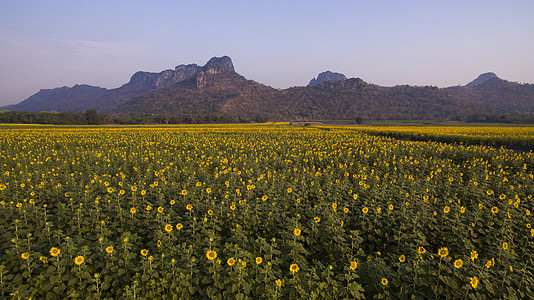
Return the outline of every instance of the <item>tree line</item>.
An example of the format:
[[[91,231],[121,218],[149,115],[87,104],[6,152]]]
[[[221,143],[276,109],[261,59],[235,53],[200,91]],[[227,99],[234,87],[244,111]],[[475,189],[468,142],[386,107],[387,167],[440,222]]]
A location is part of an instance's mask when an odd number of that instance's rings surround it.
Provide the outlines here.
[[[119,115],[112,115],[95,112],[97,110],[90,110],[83,112],[76,113],[64,112],[59,113],[53,112],[33,112],[11,111],[0,111],[0,123],[37,124],[68,125],[91,125],[114,124],[132,125],[145,124],[198,124],[231,123],[260,123],[268,121],[268,117],[264,115],[242,116],[236,116],[226,115],[219,113],[199,115],[178,115],[162,114],[134,113]]]

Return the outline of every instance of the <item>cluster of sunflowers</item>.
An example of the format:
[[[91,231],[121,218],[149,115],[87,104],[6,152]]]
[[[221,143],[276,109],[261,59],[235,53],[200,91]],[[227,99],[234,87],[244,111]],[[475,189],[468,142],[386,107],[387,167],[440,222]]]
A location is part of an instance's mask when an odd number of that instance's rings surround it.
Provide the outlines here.
[[[534,145],[534,127],[521,127],[511,126],[507,127],[491,126],[479,127],[481,126],[424,126],[420,127],[406,126],[362,126],[357,129],[370,135],[386,136],[395,138],[425,141],[429,140],[450,143],[462,143],[476,145],[480,145],[507,146],[516,145],[530,146]]]
[[[481,146],[398,140],[369,133],[367,128],[353,127],[323,129],[280,125],[59,127],[9,127],[0,131],[0,221],[0,297],[41,298],[151,298],[174,299],[222,298],[253,299],[410,298],[525,298],[534,287],[534,231],[532,227],[534,158],[531,153]],[[401,129],[419,134],[419,128]],[[515,127],[514,132],[531,129]]]

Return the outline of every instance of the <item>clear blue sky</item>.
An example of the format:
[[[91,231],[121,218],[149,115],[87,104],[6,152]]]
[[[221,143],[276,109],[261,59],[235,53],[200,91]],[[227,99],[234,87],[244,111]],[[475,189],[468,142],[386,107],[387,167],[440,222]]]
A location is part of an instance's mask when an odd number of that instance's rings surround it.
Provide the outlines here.
[[[502,78],[512,81],[534,83],[534,0],[513,1],[474,0],[430,1],[373,0],[363,1],[250,1],[206,1],[66,0],[29,1],[23,0],[0,0],[0,105],[18,103],[41,89],[85,83],[113,89],[127,82],[132,74],[139,70],[157,72],[183,64],[196,63],[203,66],[211,57],[227,55],[232,58],[237,72],[249,79],[277,88],[305,85],[320,72],[327,70],[344,73],[348,77],[359,77],[368,82],[388,86],[401,84],[449,86],[466,84],[481,73],[492,71]]]

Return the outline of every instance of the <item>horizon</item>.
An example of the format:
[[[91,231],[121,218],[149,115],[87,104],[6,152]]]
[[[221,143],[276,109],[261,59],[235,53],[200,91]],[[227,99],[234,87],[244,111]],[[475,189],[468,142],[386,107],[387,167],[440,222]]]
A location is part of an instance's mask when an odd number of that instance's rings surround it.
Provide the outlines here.
[[[230,56],[238,73],[248,79],[279,89],[306,85],[321,72],[330,71],[344,74],[348,78],[360,78],[366,82],[383,86],[407,85],[444,87],[465,85],[484,73],[491,72],[508,81],[534,84],[534,41],[528,38],[534,26],[531,14],[534,9],[534,2],[518,1],[503,3],[496,1],[453,1],[441,3],[383,1],[379,4],[367,1],[326,3],[311,1],[252,3],[243,1],[190,3],[169,1],[158,2],[158,6],[142,1],[84,1],[73,3],[66,1],[11,1],[4,0],[0,26],[0,106],[19,103],[42,89],[86,84],[111,89],[121,86],[137,71],[158,73],[182,64],[204,65],[211,57]]]

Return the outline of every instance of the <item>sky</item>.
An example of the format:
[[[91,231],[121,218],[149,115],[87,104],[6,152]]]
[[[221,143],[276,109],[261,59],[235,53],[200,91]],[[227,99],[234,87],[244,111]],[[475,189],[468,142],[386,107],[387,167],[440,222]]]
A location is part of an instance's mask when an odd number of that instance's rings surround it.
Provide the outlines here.
[[[534,83],[534,0],[503,1],[485,0],[414,1],[388,0],[317,1],[313,0],[255,1],[204,1],[77,0],[34,0],[0,0],[0,106],[18,103],[42,89],[85,84],[114,89],[127,82],[136,71],[159,72],[183,64],[204,65],[211,57],[230,56],[237,72],[247,78],[275,88],[307,85],[311,79],[326,70],[343,73],[348,77],[358,77],[369,83],[390,86],[407,84],[420,86],[429,85],[443,87],[467,84],[481,73],[493,72],[503,79],[523,83]]]

